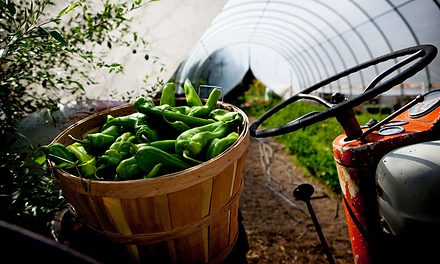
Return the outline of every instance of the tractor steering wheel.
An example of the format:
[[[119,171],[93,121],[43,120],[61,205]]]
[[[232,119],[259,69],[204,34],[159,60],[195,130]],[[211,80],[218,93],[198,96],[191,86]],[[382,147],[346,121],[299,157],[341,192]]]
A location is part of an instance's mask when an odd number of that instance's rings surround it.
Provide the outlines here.
[[[396,51],[376,58],[335,75],[312,86],[300,92],[270,109],[256,120],[250,127],[250,135],[254,137],[265,137],[281,135],[303,128],[337,115],[351,109],[356,106],[381,94],[411,77],[428,65],[434,59],[437,54],[437,48],[432,45],[420,45]],[[353,73],[379,63],[407,55],[411,55],[378,75],[373,80],[364,91],[364,92],[348,100],[344,98],[332,102],[328,102],[322,98],[309,94],[312,92],[334,81]],[[257,130],[260,125],[270,117],[285,107],[301,99],[307,99],[316,101],[329,108],[321,111],[314,111],[306,114],[279,127],[261,130]],[[408,64],[418,58],[420,58],[420,60],[390,79],[378,84],[384,78],[396,70]]]

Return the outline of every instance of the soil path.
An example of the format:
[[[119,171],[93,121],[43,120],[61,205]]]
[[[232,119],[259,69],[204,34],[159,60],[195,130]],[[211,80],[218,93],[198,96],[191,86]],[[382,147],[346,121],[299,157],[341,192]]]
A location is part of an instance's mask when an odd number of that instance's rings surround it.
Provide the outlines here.
[[[249,242],[249,250],[247,256],[248,263],[329,263],[324,252],[312,221],[308,213],[305,203],[294,199],[292,193],[293,189],[301,183],[311,183],[315,189],[311,202],[333,257],[336,263],[353,263],[349,238],[341,198],[326,190],[323,185],[305,176],[300,169],[293,166],[291,157],[284,151],[282,145],[269,138],[260,139],[252,138],[248,152],[244,175],[244,189],[240,199],[240,206],[243,217],[243,222]]]

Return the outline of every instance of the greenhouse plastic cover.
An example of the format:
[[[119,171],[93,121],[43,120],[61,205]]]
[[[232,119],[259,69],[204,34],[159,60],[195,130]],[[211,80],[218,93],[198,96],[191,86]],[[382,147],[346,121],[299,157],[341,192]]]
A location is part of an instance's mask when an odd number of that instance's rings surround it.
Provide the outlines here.
[[[286,98],[326,78],[379,56],[401,49],[424,44],[431,44],[440,49],[440,3],[435,0],[297,0],[293,1],[283,0],[229,0],[213,20],[210,26],[187,55],[177,70],[175,77],[176,82],[181,83],[187,78],[196,81],[201,81],[214,85],[221,86],[226,94],[236,86],[250,69],[255,77],[265,84],[269,89]],[[412,95],[440,87],[440,60],[438,56],[430,65],[409,79],[397,89],[392,89],[386,93]],[[361,93],[373,78],[396,62],[390,61],[353,74],[324,88],[330,92],[336,90],[351,94]]]
[[[125,69],[122,75],[97,74],[99,89],[91,88],[87,91],[90,98],[112,99],[143,94],[159,80],[166,82],[172,80],[181,85],[187,77],[194,82],[221,86],[225,95],[239,84],[249,69],[257,79],[264,83],[269,89],[286,98],[337,73],[371,59],[400,49],[423,44],[431,44],[440,49],[440,5],[438,0],[248,0],[190,0],[186,1],[155,1],[146,5],[135,14],[133,26],[149,43],[147,52],[151,58],[145,62],[143,55],[133,56],[131,50],[112,49],[110,56],[122,62]],[[412,95],[440,87],[440,55],[430,65],[396,89],[392,89],[386,93]],[[392,61],[367,69],[335,82],[323,88],[323,92],[341,91],[347,94],[359,94],[376,75],[392,65]]]

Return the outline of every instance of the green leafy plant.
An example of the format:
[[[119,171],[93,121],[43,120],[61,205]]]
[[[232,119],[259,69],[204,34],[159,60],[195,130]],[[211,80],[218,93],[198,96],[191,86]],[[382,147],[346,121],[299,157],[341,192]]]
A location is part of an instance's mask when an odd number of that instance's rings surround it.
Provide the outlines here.
[[[90,72],[98,68],[107,68],[109,72],[123,72],[123,66],[117,62],[107,61],[104,46],[109,50],[118,46],[130,47],[135,54],[147,44],[136,32],[130,32],[130,19],[127,14],[140,7],[141,1],[112,3],[112,1],[93,2],[79,1],[73,2],[62,9],[53,17],[49,17],[49,13],[57,9],[52,0],[22,1],[16,3],[10,1],[0,0],[0,16],[1,26],[4,30],[1,37],[0,44],[1,52],[0,61],[2,73],[0,78],[1,94],[0,108],[2,112],[1,129],[13,128],[16,121],[28,114],[42,108],[55,109],[63,96],[71,95],[77,98],[84,96],[84,86],[97,83],[91,78]]]
[[[17,123],[26,116],[41,109],[56,110],[63,97],[78,100],[87,98],[86,89],[97,83],[90,74],[99,69],[106,69],[110,73],[123,73],[124,69],[122,64],[107,57],[108,51],[117,48],[130,48],[134,56],[143,56],[147,61],[150,57],[145,51],[147,43],[131,26],[132,20],[131,13],[145,4],[141,0],[129,1],[87,1],[81,0],[62,3],[50,0],[17,1],[7,0],[0,0],[0,134],[6,142],[6,148],[2,148],[0,162],[0,217],[8,221],[23,225],[41,233],[46,231],[45,227],[52,211],[57,210],[63,203],[63,198],[52,179],[39,164],[32,162],[33,158],[30,154],[16,153],[9,148],[20,136],[17,131]]]
[[[244,93],[247,100],[250,100],[256,98],[264,98],[265,93],[266,91],[266,87],[263,83],[258,80],[254,79],[252,83],[249,85],[249,89]]]
[[[1,175],[0,182],[0,211],[1,219],[27,228],[42,234],[47,233],[47,225],[53,216],[52,213],[62,207],[65,203],[61,190],[58,189],[57,185],[53,179],[27,157],[21,154],[15,153],[6,153],[0,157],[0,171]]]

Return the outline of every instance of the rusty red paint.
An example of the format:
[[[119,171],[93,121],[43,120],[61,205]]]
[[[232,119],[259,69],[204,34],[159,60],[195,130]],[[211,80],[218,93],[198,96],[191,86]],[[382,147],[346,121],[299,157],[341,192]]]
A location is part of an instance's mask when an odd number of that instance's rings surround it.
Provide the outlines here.
[[[409,122],[402,126],[405,130],[400,134],[388,136],[381,136],[375,131],[366,137],[365,141],[355,140],[349,141],[345,141],[346,135],[342,134],[333,141],[333,153],[337,165],[340,183],[343,194],[344,206],[353,254],[355,263],[376,263],[380,257],[380,242],[382,229],[380,223],[376,194],[375,174],[378,162],[388,152],[397,148],[416,143],[438,138],[438,132],[440,124],[440,107],[430,113],[422,117],[414,119],[409,116],[408,112],[405,112],[390,121],[400,120]]]

